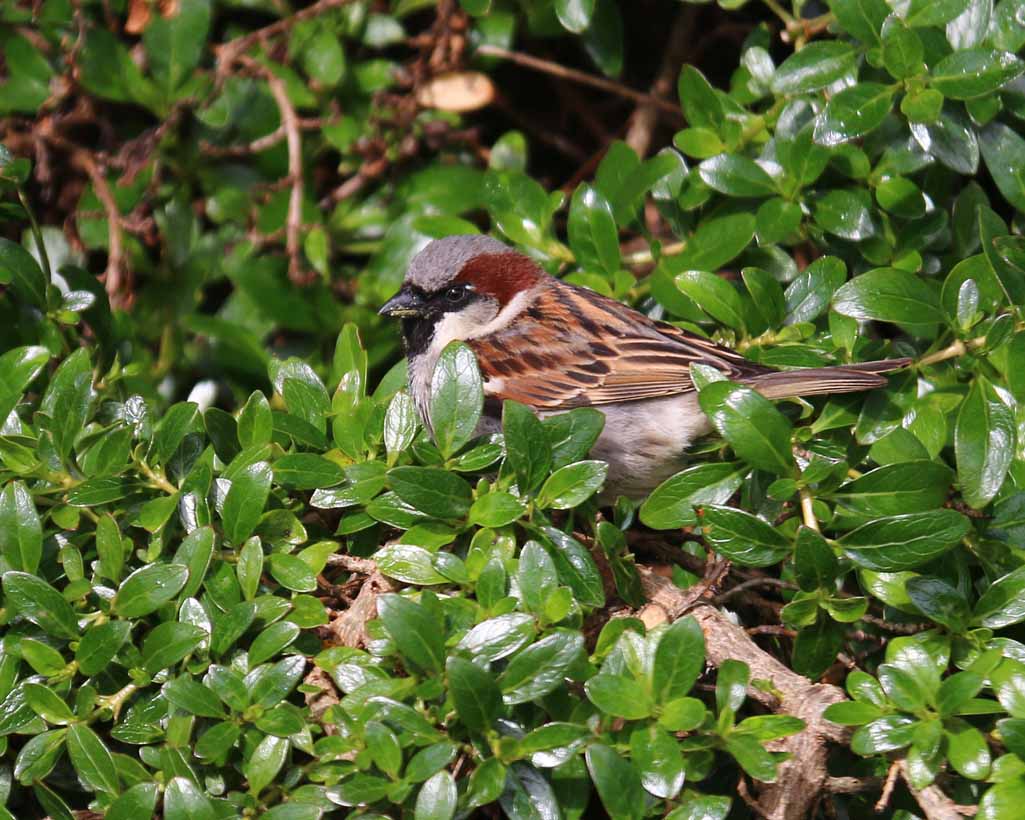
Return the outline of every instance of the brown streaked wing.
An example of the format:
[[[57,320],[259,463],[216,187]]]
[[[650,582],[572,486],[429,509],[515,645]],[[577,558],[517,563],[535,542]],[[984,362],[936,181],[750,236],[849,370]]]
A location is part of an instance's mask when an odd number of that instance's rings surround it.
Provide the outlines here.
[[[486,337],[471,340],[485,378],[490,382],[490,394],[498,398],[515,400],[542,409],[561,409],[669,396],[693,390],[689,365],[700,361],[716,367],[732,378],[744,378],[768,372],[740,355],[667,324],[653,321],[620,303],[586,290],[553,280],[541,292],[534,304],[523,312],[510,327]]]

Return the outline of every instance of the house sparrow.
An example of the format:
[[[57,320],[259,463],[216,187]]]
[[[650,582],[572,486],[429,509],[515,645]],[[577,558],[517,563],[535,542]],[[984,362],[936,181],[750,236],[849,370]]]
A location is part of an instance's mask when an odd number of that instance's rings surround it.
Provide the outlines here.
[[[883,373],[899,369],[910,361],[903,359],[780,372],[748,360],[736,352],[661,321],[653,320],[615,300],[549,276],[535,262],[487,235],[451,236],[431,242],[413,259],[401,290],[381,308],[380,314],[401,318],[412,396],[426,425],[432,374],[442,349],[455,339],[465,342],[476,353],[487,399],[480,433],[499,429],[500,400],[512,399],[530,406],[542,416],[591,405],[603,411],[607,420],[591,454],[609,464],[604,498],[626,495],[638,499],[685,466],[685,451],[694,439],[711,431],[711,424],[699,407],[689,366],[702,362],[771,399],[861,391],[886,385]]]

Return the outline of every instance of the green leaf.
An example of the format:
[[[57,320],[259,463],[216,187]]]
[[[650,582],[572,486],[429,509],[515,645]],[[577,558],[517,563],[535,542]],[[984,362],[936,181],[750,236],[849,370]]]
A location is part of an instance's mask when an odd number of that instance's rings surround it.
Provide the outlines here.
[[[940,579],[923,576],[907,580],[905,589],[912,603],[924,614],[935,622],[945,625],[954,632],[962,632],[967,626],[969,614],[969,603],[958,590]]]
[[[317,587],[316,576],[307,563],[297,556],[284,553],[273,553],[267,559],[270,575],[282,586],[294,592],[313,592]]]
[[[418,419],[414,402],[407,392],[399,391],[390,402],[384,420],[384,441],[388,456],[388,465],[392,466],[400,454],[409,448],[415,437],[418,427]]]
[[[788,325],[815,320],[827,308],[834,293],[847,279],[847,269],[843,261],[835,257],[825,256],[814,261],[790,283],[785,292],[786,315],[782,322]]]
[[[163,685],[161,692],[168,701],[175,706],[191,714],[202,717],[221,718],[226,715],[220,700],[212,690],[190,677],[182,676],[169,681]]]
[[[701,72],[693,65],[685,64],[680,74],[678,82],[678,94],[687,123],[693,127],[699,127],[717,131],[724,118],[723,105],[715,91]]]
[[[725,381],[708,384],[699,394],[700,405],[717,431],[726,439],[737,454],[754,467],[777,473],[789,473],[793,466],[793,459],[790,448],[791,424],[769,401],[751,389]]]
[[[980,375],[974,381],[959,411],[955,431],[955,450],[959,481],[965,502],[977,510],[985,506],[999,493],[1010,467],[1013,455],[1016,428],[1012,411],[1001,400],[992,386]]]
[[[444,635],[433,616],[421,605],[395,594],[389,594],[378,597],[378,615],[403,658],[425,672],[441,673],[445,662]]]
[[[876,234],[876,223],[873,218],[871,199],[866,191],[859,189],[848,189],[834,188],[819,196],[815,202],[814,220],[824,231],[840,238],[855,241],[865,240]]]
[[[913,30],[895,24],[885,32],[882,44],[882,54],[884,65],[891,75],[897,79],[904,79],[918,74],[924,69],[924,47],[920,37]]]
[[[432,553],[419,546],[396,544],[390,544],[375,552],[374,559],[378,569],[384,575],[409,584],[428,585],[447,583],[448,579],[434,568]]]
[[[800,50],[793,53],[778,67],[772,77],[770,86],[773,93],[783,95],[800,94],[819,90],[828,86],[844,76],[852,72],[856,64],[856,53],[849,43],[838,41],[813,41]]]
[[[233,474],[231,485],[224,500],[222,515],[225,536],[232,544],[241,545],[252,534],[262,514],[268,498],[273,475],[271,467],[267,462],[261,461],[250,465]]]
[[[715,274],[695,270],[682,273],[674,279],[676,286],[714,319],[734,329],[743,330],[745,326],[744,307],[740,294],[733,286]]]
[[[569,31],[579,34],[586,30],[591,23],[595,6],[595,0],[554,0],[555,11],[560,23]]]
[[[237,436],[243,449],[261,447],[270,443],[273,432],[273,415],[266,397],[262,391],[253,391],[240,411],[237,421]]]
[[[1016,131],[999,122],[992,122],[979,133],[979,143],[983,159],[999,190],[1006,200],[1020,211],[1025,211],[1025,176],[1022,171],[1025,161],[1025,140]]]
[[[640,776],[631,764],[625,760],[612,748],[600,743],[595,743],[588,747],[585,755],[588,769],[602,802],[609,816],[626,820],[641,820],[646,814],[646,800]]]
[[[70,454],[75,440],[85,424],[95,394],[92,387],[92,366],[87,348],[81,348],[61,362],[53,375],[41,402],[40,409],[50,420],[49,430],[59,457],[66,460]]]
[[[338,465],[324,457],[311,453],[291,453],[278,459],[272,465],[274,478],[281,484],[292,489],[308,490],[334,486],[345,481],[345,474]]]
[[[726,749],[734,758],[747,774],[756,779],[768,783],[775,782],[777,761],[758,741],[751,737],[741,734],[733,733],[726,737]]]
[[[551,449],[544,427],[530,408],[517,402],[506,400],[503,404],[502,423],[507,453],[506,458],[516,477],[521,494],[530,492],[538,487],[550,470],[552,461]]]
[[[44,580],[34,575],[18,571],[7,571],[2,578],[2,585],[7,607],[38,626],[46,632],[58,638],[76,639],[79,634],[75,613],[60,593]]]
[[[983,593],[976,603],[972,618],[974,623],[988,628],[997,629],[1025,621],[1025,566],[1012,571],[995,580]]]
[[[630,720],[637,720],[650,716],[653,706],[650,696],[642,682],[626,675],[603,673],[591,677],[585,684],[586,695],[598,709],[609,715]]]
[[[945,734],[947,742],[947,757],[954,770],[970,780],[984,780],[989,776],[991,761],[989,747],[983,734],[976,728],[961,718],[953,717],[945,720]]]
[[[750,513],[724,506],[706,505],[701,508],[701,522],[703,535],[719,553],[744,566],[768,566],[778,562],[790,552],[790,542],[768,524]]]
[[[393,490],[403,501],[422,512],[437,518],[449,519],[465,517],[469,511],[472,500],[472,489],[466,481],[457,475],[441,468],[408,466],[394,468],[388,472],[388,480]]]
[[[971,48],[955,51],[940,61],[932,68],[930,84],[947,98],[963,100],[989,94],[1025,72],[1025,63],[1009,52],[985,48]]]
[[[120,792],[119,780],[113,759],[109,751],[97,734],[85,724],[74,724],[68,729],[67,746],[70,759],[78,775],[88,788],[116,795]]]
[[[955,546],[970,530],[970,520],[956,511],[944,509],[935,511],[886,517],[871,521],[840,538],[838,543],[848,557],[857,565],[872,570],[891,572],[911,569],[932,560]]]
[[[936,292],[916,276],[895,268],[876,268],[856,277],[839,288],[833,299],[833,307],[839,313],[860,320],[873,320],[901,324],[917,335],[928,335],[937,324],[943,320]]]
[[[188,568],[180,564],[170,563],[168,564],[153,564],[139,568],[130,574],[120,585],[112,605],[112,610],[122,617],[131,619],[146,616],[174,598],[183,588],[189,576]]]
[[[289,739],[266,735],[253,750],[248,762],[244,767],[244,773],[248,782],[250,794],[257,795],[276,778],[287,758],[290,747]]]
[[[652,671],[652,692],[657,703],[663,704],[682,698],[688,694],[705,667],[705,647],[703,631],[693,617],[687,616],[676,621],[663,632],[656,648]]]
[[[210,25],[211,9],[208,0],[183,0],[174,15],[165,16],[155,15],[145,27],[143,38],[151,72],[167,101],[175,99],[177,90],[186,80],[198,64],[204,49]]]
[[[0,238],[0,281],[9,282],[15,295],[20,299],[35,307],[45,309],[47,280],[44,273],[31,255],[21,246],[5,238]]]
[[[609,467],[604,461],[580,461],[566,466],[552,473],[544,483],[538,494],[537,503],[541,508],[570,509],[578,506],[599,490],[604,483]]]
[[[19,402],[25,391],[50,359],[50,353],[46,348],[39,346],[14,347],[0,355],[0,420],[6,420],[10,413]]]
[[[698,169],[699,176],[710,188],[726,195],[736,197],[767,197],[778,193],[776,183],[766,170],[753,160],[739,154],[721,153],[702,162]]]
[[[746,470],[735,463],[707,463],[690,467],[666,480],[653,491],[640,507],[639,513],[641,521],[649,527],[660,530],[673,529],[698,523],[694,509],[706,504],[720,505],[729,500],[740,486]]]
[[[75,658],[83,675],[92,676],[104,671],[126,640],[131,630],[131,623],[127,621],[108,621],[108,622],[91,626],[85,631],[76,650]]]
[[[835,496],[838,503],[865,516],[886,515],[925,511],[942,506],[947,497],[953,475],[951,470],[942,463],[923,460],[914,460],[887,465],[870,471],[840,487]]]
[[[572,463],[585,459],[604,427],[605,417],[602,412],[594,408],[580,407],[567,412],[544,418],[542,423],[552,451],[552,469],[558,469]]]
[[[460,718],[470,730],[481,731],[490,728],[503,711],[502,696],[493,676],[473,662],[452,655],[446,662],[446,671],[450,693]]]
[[[815,122],[814,139],[817,144],[829,147],[834,147],[865,135],[880,126],[892,107],[894,88],[873,82],[863,82],[841,91],[831,98]]]
[[[605,602],[604,591],[601,574],[590,552],[578,541],[553,527],[543,527],[540,538],[556,565],[560,582],[571,589],[577,601],[584,606],[601,607]]]
[[[25,682],[22,687],[26,703],[41,717],[49,724],[64,725],[71,723],[76,719],[68,704],[49,687],[38,683]]]
[[[631,760],[634,768],[639,772],[642,784],[646,791],[658,797],[669,799],[675,798],[679,793],[683,785],[685,776],[684,759],[676,739],[657,726],[649,726],[635,730],[630,737]]]
[[[143,668],[151,675],[173,666],[190,654],[209,636],[205,630],[191,624],[171,621],[160,624],[151,631],[143,642],[142,649]]]
[[[105,820],[139,820],[143,818],[153,816],[159,794],[157,783],[137,783],[137,784],[126,790],[115,800],[109,805],[104,816]]]
[[[613,275],[620,267],[620,253],[618,232],[611,205],[599,191],[586,183],[580,185],[573,194],[570,207],[568,223],[569,243],[578,264],[585,270]]]
[[[458,343],[452,343],[443,350],[433,372],[431,385],[430,422],[437,445],[447,459],[465,445],[474,434],[483,406],[483,384],[475,356],[468,346]]]
[[[794,568],[796,577],[801,589],[810,592],[820,589],[829,589],[835,580],[839,570],[838,561],[832,549],[821,534],[807,526],[803,526],[798,530],[794,555]]]
[[[42,554],[42,526],[31,496],[23,483],[16,481],[8,484],[0,494],[0,552],[11,568],[33,574],[39,565]]]
[[[908,25],[914,27],[923,27],[944,25],[959,16],[968,6],[970,0],[911,0],[906,5],[902,4],[900,14]]]
[[[584,651],[583,638],[580,632],[558,629],[549,635],[516,654],[510,662],[498,681],[506,704],[513,705],[530,701],[545,695],[562,685],[565,674],[571,665]]]
[[[590,24],[580,37],[588,54],[601,71],[609,77],[618,77],[622,72],[624,56],[623,22],[618,4],[613,0],[595,0],[595,10]]]
[[[521,500],[509,493],[501,491],[493,491],[477,498],[472,505],[468,515],[468,522],[484,527],[498,527],[505,526],[520,518],[526,510],[526,506]]]
[[[454,817],[457,805],[458,794],[455,780],[448,771],[443,770],[436,773],[425,782],[418,793],[414,810],[414,820],[449,820]]]

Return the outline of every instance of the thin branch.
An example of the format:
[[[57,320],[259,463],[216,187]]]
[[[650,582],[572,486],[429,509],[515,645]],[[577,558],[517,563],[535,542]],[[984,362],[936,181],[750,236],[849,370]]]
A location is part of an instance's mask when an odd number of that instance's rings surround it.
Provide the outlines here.
[[[104,281],[104,286],[113,307],[124,307],[130,297],[131,276],[124,264],[124,245],[120,211],[106,177],[89,151],[74,145],[71,154],[71,161],[88,175],[94,190],[105,211],[108,225],[108,258]]]
[[[650,603],[642,612],[652,607],[662,609],[665,619],[674,620],[688,612],[697,620],[704,633],[708,663],[718,666],[728,659],[741,660],[748,664],[752,680],[769,681],[769,687],[749,687],[749,696],[775,711],[795,716],[805,721],[805,730],[779,742],[777,750],[788,752],[791,756],[780,765],[776,782],[764,785],[758,800],[759,811],[772,820],[807,817],[827,780],[826,760],[828,742],[846,742],[848,730],[825,719],[822,714],[829,705],[846,699],[842,690],[832,685],[815,683],[791,670],[770,654],[761,649],[741,627],[733,623],[715,607],[703,603],[693,608],[686,591],[680,589],[667,580],[639,566],[643,588]]]
[[[289,278],[293,283],[302,284],[305,279],[301,261],[302,206],[304,191],[302,160],[302,145],[299,120],[283,81],[269,69],[250,57],[240,56],[238,61],[250,69],[262,75],[266,80],[280,113],[281,126],[285,131],[288,149],[289,182],[291,190],[285,228],[286,250],[289,260]]]
[[[785,589],[797,589],[796,584],[785,580],[772,577],[758,577],[743,582],[722,593],[715,598],[714,602],[718,605],[741,593],[750,589],[765,586],[773,586]]]
[[[977,811],[977,806],[962,806],[954,803],[942,790],[939,786],[933,784],[921,789],[917,789],[911,784],[908,763],[902,758],[898,763],[903,778],[927,820],[960,820],[965,816],[973,816]]]
[[[804,525],[817,532],[821,531],[815,514],[813,505],[814,500],[810,492],[806,487],[799,490],[800,503]]]
[[[242,156],[259,153],[270,149],[287,138],[287,130],[283,124],[271,132],[247,143],[223,146],[214,144],[204,140],[200,142],[200,148],[202,153],[207,156],[222,157]],[[298,118],[298,125],[301,130],[317,130],[328,124],[326,120],[319,118]]]
[[[519,65],[564,79],[593,87],[641,103],[647,103],[667,112],[682,116],[681,109],[677,105],[647,93],[637,91],[625,85],[574,69],[563,66],[558,63],[520,52],[511,51],[494,45],[485,44],[478,47],[475,53],[482,56],[488,56],[506,59]]]
[[[376,571],[376,566],[373,560],[341,553],[329,555],[326,562],[328,566],[340,567],[348,571],[359,573],[365,575],[371,575]]]
[[[217,72],[222,75],[228,72],[235,61],[256,44],[287,31],[298,22],[315,17],[327,11],[346,5],[351,0],[319,0],[319,1],[291,15],[262,28],[224,43],[215,48],[218,59]]]
[[[685,53],[699,10],[696,5],[688,4],[679,11],[673,25],[663,52],[662,64],[650,90],[651,97],[664,100],[675,88]],[[624,140],[642,158],[647,154],[652,142],[653,132],[658,120],[658,110],[654,103],[646,102],[639,105],[634,112],[630,125]]]

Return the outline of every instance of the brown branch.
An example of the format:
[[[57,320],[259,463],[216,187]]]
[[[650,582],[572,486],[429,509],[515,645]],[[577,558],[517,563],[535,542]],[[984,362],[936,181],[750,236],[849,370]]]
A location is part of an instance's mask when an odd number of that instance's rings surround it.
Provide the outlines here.
[[[200,141],[200,150],[204,155],[219,157],[232,157],[260,153],[274,147],[287,138],[287,129],[282,124],[273,131],[247,143],[223,146],[214,144],[205,140]],[[298,126],[300,130],[317,130],[328,124],[326,120],[319,118],[298,118]]]
[[[511,51],[495,45],[483,44],[476,49],[476,54],[506,59],[519,65],[577,83],[590,86],[621,97],[627,98],[639,103],[648,104],[667,112],[682,116],[681,109],[675,104],[647,93],[640,92],[625,85],[550,61],[520,52]]]
[[[319,0],[319,1],[287,17],[282,18],[274,23],[245,35],[241,36],[215,47],[218,61],[217,69],[218,75],[224,75],[230,70],[234,62],[258,42],[264,42],[272,37],[287,31],[300,21],[312,18],[332,9],[346,5],[351,0]]]
[[[650,90],[650,95],[656,99],[664,99],[672,93],[675,88],[692,30],[699,11],[698,6],[689,4],[678,12],[664,49],[662,64]],[[642,158],[646,155],[651,146],[653,132],[658,120],[658,110],[653,102],[646,102],[639,105],[634,112],[624,141]]]
[[[960,820],[965,816],[973,816],[977,811],[977,806],[962,806],[954,803],[942,790],[939,786],[932,784],[922,789],[916,789],[911,783],[907,760],[901,759],[898,763],[900,772],[912,795],[916,800],[927,820]]]
[[[299,120],[283,81],[269,69],[251,57],[239,56],[237,61],[265,78],[279,110],[281,126],[285,131],[288,149],[289,182],[291,189],[285,227],[286,250],[289,260],[289,279],[296,284],[305,284],[306,276],[302,268],[301,252],[302,206],[304,191],[302,160],[302,145]]]
[[[822,714],[829,705],[846,699],[844,693],[836,686],[815,683],[794,672],[756,645],[742,627],[733,623],[715,607],[701,603],[690,612],[704,632],[708,662],[717,667],[729,658],[744,661],[750,669],[752,680],[768,680],[771,687],[749,687],[749,696],[771,709],[800,718],[807,724],[803,731],[779,742],[774,750],[789,752],[792,756],[780,765],[776,782],[764,785],[758,800],[759,811],[772,820],[808,817],[813,804],[827,782],[828,774],[826,767],[827,742],[846,742],[848,730],[824,719]],[[681,590],[669,581],[643,568],[639,568],[644,591],[650,603],[644,610],[654,607],[662,610],[665,619],[674,620],[684,615],[693,603],[687,591]]]
[[[376,570],[376,566],[373,560],[341,553],[338,553],[328,556],[326,563],[328,566],[339,567],[345,570],[369,576],[373,574]]]
[[[106,214],[108,226],[108,257],[106,270],[104,276],[104,286],[113,307],[125,307],[130,298],[131,286],[131,272],[126,269],[124,262],[124,245],[120,211],[105,175],[89,151],[77,146],[72,146],[70,157],[72,164],[87,174]]]

